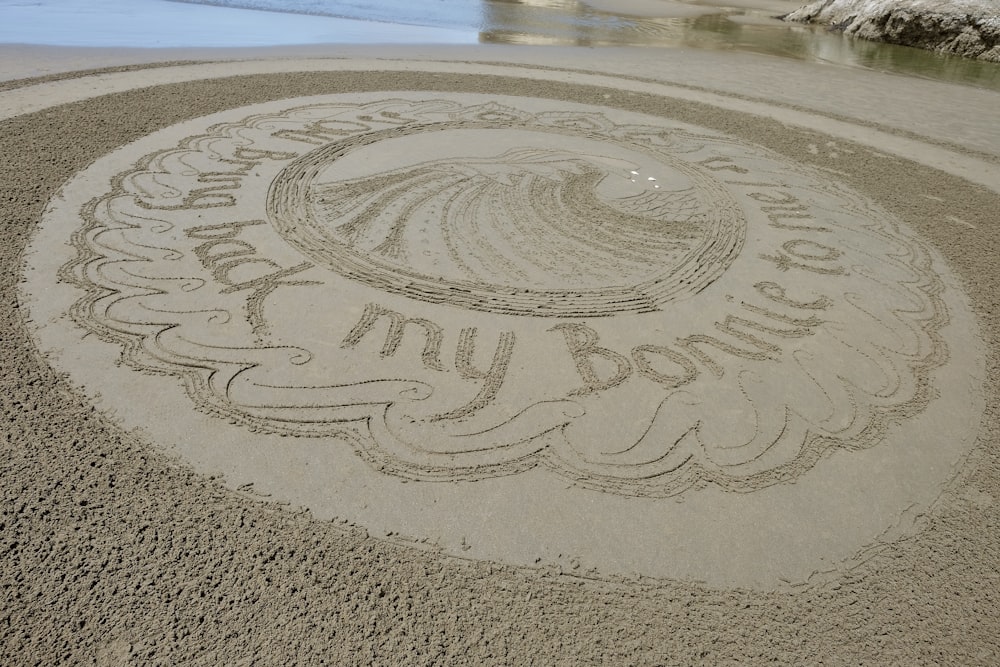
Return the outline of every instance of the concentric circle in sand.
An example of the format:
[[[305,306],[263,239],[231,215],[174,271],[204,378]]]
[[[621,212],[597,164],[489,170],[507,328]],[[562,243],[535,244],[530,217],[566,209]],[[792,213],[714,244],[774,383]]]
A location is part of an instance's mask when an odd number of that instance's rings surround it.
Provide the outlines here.
[[[40,223],[24,288],[42,349],[114,418],[207,473],[223,472],[229,484],[308,508],[319,518],[340,517],[378,534],[404,534],[454,555],[522,566],[564,559],[598,577],[631,575],[766,587],[836,567],[870,545],[908,533],[977,437],[984,366],[975,321],[957,280],[941,256],[873,195],[793,156],[652,108],[677,106],[665,90],[643,108],[590,102],[585,79],[548,97],[470,92],[460,78],[452,89],[419,90],[420,75],[411,88],[288,99],[224,111],[160,130],[101,158],[65,184]]]

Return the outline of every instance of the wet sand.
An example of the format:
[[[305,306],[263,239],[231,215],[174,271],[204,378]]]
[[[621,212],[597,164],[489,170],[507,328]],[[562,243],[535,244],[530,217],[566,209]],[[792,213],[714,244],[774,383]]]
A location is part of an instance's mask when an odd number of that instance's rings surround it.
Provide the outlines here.
[[[4,429],[5,663],[133,664],[302,662],[496,664],[758,662],[879,662],[991,664],[997,659],[998,510],[995,217],[1000,201],[1000,146],[994,133],[995,92],[741,55],[738,73],[725,55],[672,50],[667,68],[637,52],[361,46],[328,52],[279,51],[238,63],[148,67],[7,83],[0,94],[5,220]],[[712,222],[711,233],[680,236],[699,250],[689,282],[659,293],[654,309],[630,314],[600,266],[610,257],[647,285],[629,237],[608,236],[598,222],[582,241],[568,228],[564,246],[523,256],[489,214],[504,202],[527,239],[564,194],[524,200],[503,187],[524,172],[526,192],[598,177],[597,200],[642,234],[653,220]],[[481,232],[465,241],[454,227],[419,260],[419,236],[397,235],[398,254],[384,251],[393,218],[366,218],[371,239],[329,258],[328,230],[357,225],[344,198],[362,177],[365,193],[393,182],[396,211],[463,210]],[[407,449],[385,435],[412,433],[387,410],[358,412],[360,389],[348,389],[352,410],[314,419],[331,377],[346,382],[408,379],[433,388],[445,403],[407,412],[421,427]],[[634,426],[672,408],[685,391],[695,412],[673,412],[670,424],[693,418],[698,447],[670,469],[648,467],[655,457],[607,458]],[[212,390],[235,357],[190,352],[167,339],[245,350],[307,349],[324,380],[251,359],[264,401]],[[484,448],[473,431],[557,399],[584,406],[584,427],[517,435]],[[221,240],[262,252],[261,262],[298,274],[251,304],[235,275],[209,260]],[[712,443],[769,432],[769,413],[786,420],[760,456]],[[526,312],[582,286],[593,305],[538,317]],[[191,317],[162,320],[181,305],[191,313],[225,310],[235,326],[222,335]],[[371,304],[426,324],[405,324],[396,350]],[[657,286],[681,273],[688,256],[666,245]],[[215,187],[225,160],[252,160],[236,187]],[[592,258],[568,285],[559,270],[565,247]],[[447,286],[487,285],[511,296],[470,301]],[[188,280],[177,301],[142,282]],[[356,136],[351,163],[322,152]],[[401,134],[389,111],[434,130]],[[442,331],[437,358],[413,331]],[[97,52],[95,66],[126,63],[134,54]],[[751,406],[726,415],[736,386]],[[341,119],[320,131],[308,123],[324,114]],[[740,317],[744,337],[719,338]],[[865,106],[844,108],[844,95],[866,98]],[[169,52],[164,59],[186,61],[203,54]],[[659,203],[653,182],[677,196]],[[289,187],[314,181],[304,199]],[[481,184],[458,195],[455,183]]]

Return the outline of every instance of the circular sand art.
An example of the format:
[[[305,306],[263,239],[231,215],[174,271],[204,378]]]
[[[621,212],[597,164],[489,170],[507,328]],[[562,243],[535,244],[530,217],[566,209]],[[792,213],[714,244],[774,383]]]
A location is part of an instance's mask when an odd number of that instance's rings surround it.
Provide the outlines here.
[[[66,185],[46,214],[36,247],[62,247],[59,286],[41,270],[28,275],[43,347],[109,411],[205,472],[221,472],[231,486],[311,509],[320,518],[336,517],[460,556],[524,565],[558,563],[602,576],[635,574],[754,586],[832,569],[878,539],[910,529],[975,438],[983,372],[973,317],[942,259],[880,205],[824,173],[752,144],[671,120],[607,107],[529,98],[439,92],[341,95],[286,100],[230,111],[163,130],[101,159]]]

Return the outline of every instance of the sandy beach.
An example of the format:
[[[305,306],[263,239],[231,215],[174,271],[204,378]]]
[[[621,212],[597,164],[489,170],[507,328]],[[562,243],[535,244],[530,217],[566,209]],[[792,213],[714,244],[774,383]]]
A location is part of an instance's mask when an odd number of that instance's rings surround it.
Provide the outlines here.
[[[725,51],[457,46],[308,46],[261,49],[93,50],[0,46],[0,182],[4,183],[3,308],[3,617],[0,663],[39,664],[994,664],[999,660],[1000,493],[996,210],[1000,210],[1000,93],[967,86]]]

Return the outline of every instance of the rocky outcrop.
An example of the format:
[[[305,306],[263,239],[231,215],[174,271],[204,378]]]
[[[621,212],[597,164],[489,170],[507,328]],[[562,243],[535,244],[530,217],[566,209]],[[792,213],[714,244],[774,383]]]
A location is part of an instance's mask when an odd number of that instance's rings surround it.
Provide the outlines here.
[[[849,35],[867,39],[922,48],[1000,63],[1000,0],[818,0],[781,18],[788,21],[826,24]]]

